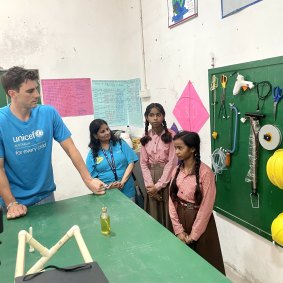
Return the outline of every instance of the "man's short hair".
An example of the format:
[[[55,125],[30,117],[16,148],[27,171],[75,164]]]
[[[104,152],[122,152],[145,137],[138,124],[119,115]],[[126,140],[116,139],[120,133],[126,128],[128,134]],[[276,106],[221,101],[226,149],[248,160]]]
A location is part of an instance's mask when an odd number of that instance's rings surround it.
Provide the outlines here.
[[[7,70],[3,75],[1,79],[1,82],[6,93],[8,94],[8,90],[12,90],[19,91],[21,84],[27,81],[28,80],[39,80],[38,75],[35,71],[29,70],[27,70],[21,67],[16,66]]]

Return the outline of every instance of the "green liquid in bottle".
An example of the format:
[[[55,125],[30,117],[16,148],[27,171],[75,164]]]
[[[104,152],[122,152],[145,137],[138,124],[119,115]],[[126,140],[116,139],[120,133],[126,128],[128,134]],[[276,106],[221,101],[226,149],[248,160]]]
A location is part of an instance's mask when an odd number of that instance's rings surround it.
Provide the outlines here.
[[[107,212],[107,208],[103,206],[100,218],[101,229],[101,233],[104,235],[109,235],[111,231],[110,226],[110,218]]]

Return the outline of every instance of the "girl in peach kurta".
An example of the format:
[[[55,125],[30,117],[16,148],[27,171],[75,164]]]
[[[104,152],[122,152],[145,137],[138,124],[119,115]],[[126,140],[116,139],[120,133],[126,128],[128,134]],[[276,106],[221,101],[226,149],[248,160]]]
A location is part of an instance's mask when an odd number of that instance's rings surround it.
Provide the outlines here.
[[[145,210],[165,227],[172,231],[172,226],[169,215],[168,208],[168,204],[169,190],[168,185],[170,181],[173,169],[176,167],[177,159],[172,139],[174,132],[168,129],[165,119],[165,112],[162,106],[158,103],[153,103],[147,106],[144,116],[146,120],[145,125],[145,134],[141,141],[140,163],[147,193],[145,200]],[[151,130],[148,130],[149,123],[152,126]]]
[[[213,214],[213,208],[216,194],[215,177],[211,169],[200,160],[200,140],[197,133],[184,131],[175,135],[174,142],[177,156],[181,162],[173,174],[173,177],[170,188],[169,207],[169,211],[172,222],[175,235],[194,250],[222,273],[225,274],[224,266],[215,222]]]

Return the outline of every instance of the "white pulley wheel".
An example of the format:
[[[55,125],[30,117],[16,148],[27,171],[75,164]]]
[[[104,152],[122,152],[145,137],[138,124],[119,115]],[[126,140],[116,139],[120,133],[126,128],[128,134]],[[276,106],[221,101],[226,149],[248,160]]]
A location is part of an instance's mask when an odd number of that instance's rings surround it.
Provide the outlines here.
[[[273,150],[277,148],[281,143],[281,140],[282,138],[280,130],[276,127],[272,125],[268,124],[261,127],[261,128],[258,135],[259,141],[262,147],[267,150]]]

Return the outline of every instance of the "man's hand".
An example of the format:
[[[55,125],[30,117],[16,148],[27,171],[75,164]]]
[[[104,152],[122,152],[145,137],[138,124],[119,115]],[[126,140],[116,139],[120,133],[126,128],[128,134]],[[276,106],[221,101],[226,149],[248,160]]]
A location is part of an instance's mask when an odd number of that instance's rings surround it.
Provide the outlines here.
[[[9,206],[8,204],[7,218],[8,220],[18,218],[26,215],[27,213],[27,207],[24,205],[20,204],[16,202],[14,202]]]
[[[96,194],[100,195],[105,194],[105,184],[103,182],[96,178],[92,179],[90,183],[87,184],[88,188],[95,194]]]

